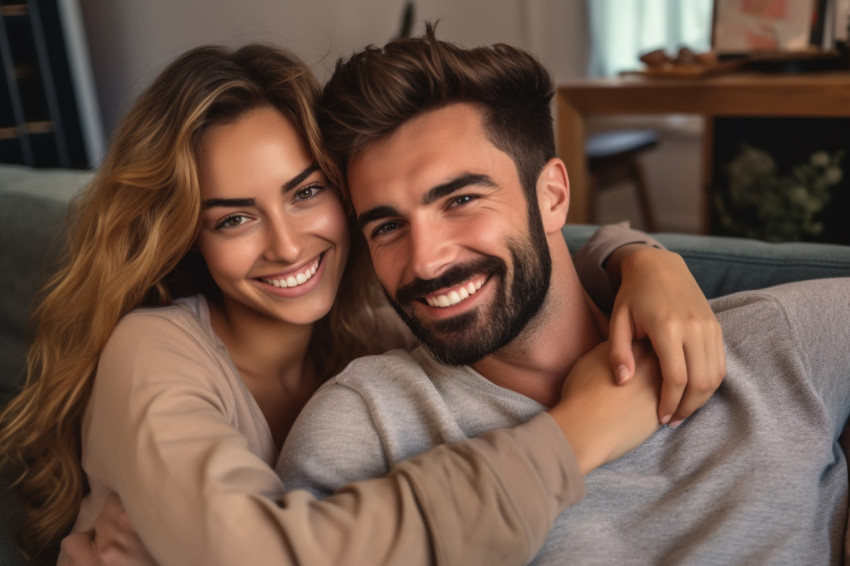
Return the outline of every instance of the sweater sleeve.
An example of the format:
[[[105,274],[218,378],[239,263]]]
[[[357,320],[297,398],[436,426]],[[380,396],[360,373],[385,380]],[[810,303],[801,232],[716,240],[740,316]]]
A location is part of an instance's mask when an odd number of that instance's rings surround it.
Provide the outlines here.
[[[86,471],[106,489],[118,492],[143,542],[162,565],[288,564],[524,564],[535,555],[560,511],[583,495],[583,481],[569,446],[552,419],[544,414],[513,430],[496,431],[458,445],[441,447],[399,465],[382,478],[350,484],[322,501],[300,489],[286,493],[280,479],[267,463],[248,448],[244,435],[234,426],[230,395],[215,374],[222,370],[199,342],[167,321],[149,317],[143,326],[137,320],[119,324],[101,358],[84,429]]]
[[[494,565],[525,564],[532,560],[542,546],[555,519],[565,508],[584,497],[584,485],[578,466],[553,420],[545,413],[513,429],[497,430],[459,444],[442,445],[398,465],[386,477],[347,484],[331,497],[316,502],[306,491],[295,490],[286,496],[283,504],[303,519],[291,521],[289,536],[298,549],[296,563],[317,564],[435,564]]]
[[[404,480],[414,492],[419,509],[412,518],[421,512],[425,521],[414,528],[429,531],[430,545],[437,564],[525,564],[538,553],[555,518],[568,506],[584,497],[584,486],[578,464],[561,431],[548,414],[540,414],[516,428],[495,430],[465,442],[447,444],[425,415],[399,411],[408,424],[399,435],[383,434],[400,423],[380,416],[382,399],[364,395],[362,390],[332,381],[320,388],[301,413],[286,440],[276,470],[289,488],[305,489],[321,498],[348,484],[347,489],[358,489],[358,480],[383,476]],[[419,391],[415,380],[404,382],[405,394],[392,395],[389,402],[405,408],[412,402],[427,408],[425,401],[414,393]],[[368,520],[390,521],[378,530],[389,530],[412,521],[403,514],[386,518],[376,515]],[[391,470],[390,462],[400,462]]]
[[[398,469],[408,469],[431,534],[438,564],[509,564],[530,562],[543,545],[554,521],[563,510],[584,498],[585,487],[578,463],[559,428],[547,413],[543,413],[512,429],[496,430],[460,444],[440,446],[423,455],[399,464]]]
[[[575,254],[573,258],[578,275],[583,286],[597,306],[605,312],[610,312],[616,295],[612,288],[609,276],[604,267],[607,260],[615,250],[625,245],[636,243],[642,243],[656,248],[665,249],[659,242],[647,234],[630,228],[628,222],[602,226],[594,234]]]

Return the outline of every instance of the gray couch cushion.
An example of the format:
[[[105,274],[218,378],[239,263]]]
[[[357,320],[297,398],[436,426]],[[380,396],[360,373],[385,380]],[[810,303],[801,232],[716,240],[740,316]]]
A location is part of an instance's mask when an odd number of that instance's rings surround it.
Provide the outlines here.
[[[45,264],[51,250],[55,252],[60,239],[63,220],[69,201],[92,177],[90,172],[63,170],[35,170],[19,166],[0,165],[0,271],[3,275],[0,279],[0,369],[0,398],[20,384],[24,365],[24,333],[34,295],[43,280]]]
[[[23,566],[27,563],[17,548],[15,537],[23,518],[24,511],[18,500],[15,492],[5,489],[10,483],[11,477],[8,471],[0,471],[0,508],[0,554],[0,565],[7,566]]]
[[[833,277],[850,277],[850,246],[815,243],[770,243],[754,240],[728,237],[662,233],[652,235],[666,247],[682,256],[707,297],[711,298],[740,291],[761,288],[799,280]],[[597,226],[573,225],[564,228],[563,233],[571,250],[575,251],[593,234]]]

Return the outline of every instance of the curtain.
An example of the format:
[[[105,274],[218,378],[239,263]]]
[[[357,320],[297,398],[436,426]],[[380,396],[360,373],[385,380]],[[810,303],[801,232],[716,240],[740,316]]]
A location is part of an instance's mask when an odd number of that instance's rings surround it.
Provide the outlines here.
[[[696,52],[709,51],[711,43],[712,0],[587,0],[589,14],[591,51],[590,55],[589,74],[596,76],[611,76],[625,70],[632,70],[640,68],[639,58],[641,54],[657,49],[666,49],[673,57],[680,47],[686,46]]]

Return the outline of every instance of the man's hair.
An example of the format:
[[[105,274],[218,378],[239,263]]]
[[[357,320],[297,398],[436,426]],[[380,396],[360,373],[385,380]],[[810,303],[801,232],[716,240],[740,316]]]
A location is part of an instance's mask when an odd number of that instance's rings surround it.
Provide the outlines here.
[[[546,69],[528,52],[503,44],[467,49],[436,39],[434,28],[429,23],[423,37],[395,40],[382,48],[372,45],[353,55],[346,61],[338,60],[333,76],[325,86],[320,105],[319,119],[329,151],[345,172],[350,160],[373,143],[389,135],[406,122],[426,112],[457,103],[469,103],[479,108],[489,140],[513,159],[530,207],[536,205],[535,184],[544,164],[556,155],[550,102],[554,93],[552,81]]]

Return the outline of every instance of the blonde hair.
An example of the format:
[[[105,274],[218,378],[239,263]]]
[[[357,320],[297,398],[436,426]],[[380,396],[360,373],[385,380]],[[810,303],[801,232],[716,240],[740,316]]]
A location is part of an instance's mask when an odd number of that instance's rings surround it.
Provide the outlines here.
[[[212,45],[193,49],[172,62],[137,100],[115,132],[102,167],[69,212],[67,250],[62,266],[43,288],[33,318],[35,333],[27,356],[27,378],[23,389],[0,414],[0,465],[12,467],[28,515],[19,540],[28,553],[38,553],[62,536],[72,525],[87,487],[81,464],[81,420],[90,395],[99,355],[119,319],[137,306],[169,304],[180,295],[217,291],[202,263],[190,249],[198,232],[201,202],[197,158],[199,139],[209,125],[233,121],[249,110],[263,106],[273,106],[291,121],[331,184],[338,190],[341,181],[339,171],[326,155],[313,111],[321,89],[309,68],[296,57],[270,46],[252,44],[234,51]],[[340,289],[346,289],[329,314],[316,324],[309,353],[325,377],[339,370],[353,357],[374,351],[361,337],[374,337],[376,292],[369,267],[359,247],[355,245]]]

